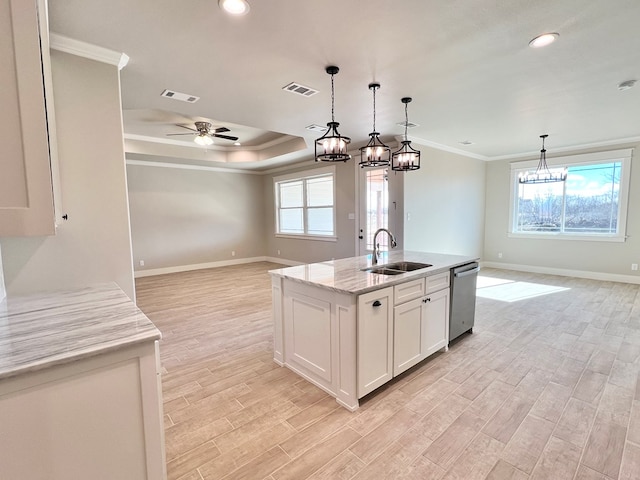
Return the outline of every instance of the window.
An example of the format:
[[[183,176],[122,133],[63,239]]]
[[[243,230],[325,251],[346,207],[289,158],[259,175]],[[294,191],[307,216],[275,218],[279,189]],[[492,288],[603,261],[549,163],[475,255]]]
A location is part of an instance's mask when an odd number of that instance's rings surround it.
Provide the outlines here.
[[[567,167],[567,180],[563,182],[534,184],[519,184],[518,173],[536,168],[537,161],[511,163],[511,221],[510,236],[615,241],[624,241],[626,230],[626,216],[631,156],[632,149],[547,159],[550,170]]]
[[[335,240],[335,190],[334,185],[335,167],[326,167],[307,172],[288,175],[274,178],[276,210],[276,235],[300,237],[319,237],[323,239]]]

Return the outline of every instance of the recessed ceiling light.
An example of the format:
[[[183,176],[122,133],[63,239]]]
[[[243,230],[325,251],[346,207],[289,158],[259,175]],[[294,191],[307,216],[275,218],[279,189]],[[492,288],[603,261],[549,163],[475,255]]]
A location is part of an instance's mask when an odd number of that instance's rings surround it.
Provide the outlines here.
[[[233,143],[235,144],[233,145],[237,146],[241,146],[241,143],[237,141]]]
[[[554,32],[555,33],[548,33],[542,34],[534,38],[529,42],[529,46],[533,48],[538,48],[546,46],[554,42],[559,36],[559,34]]]
[[[618,90],[622,91],[630,89],[634,87],[637,81],[638,80],[632,79],[634,80],[629,80],[622,82],[617,86]]]
[[[250,8],[249,3],[245,0],[218,0],[219,6],[226,12],[232,15],[240,16],[248,13]]]
[[[459,141],[458,143],[465,146],[469,146],[474,144],[475,143],[468,140],[462,140],[464,141]]]

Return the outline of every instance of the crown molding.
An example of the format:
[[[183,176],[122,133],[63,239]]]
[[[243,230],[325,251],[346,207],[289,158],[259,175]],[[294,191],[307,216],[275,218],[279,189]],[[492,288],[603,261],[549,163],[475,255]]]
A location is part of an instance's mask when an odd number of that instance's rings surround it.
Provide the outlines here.
[[[486,156],[469,152],[458,148],[452,147],[427,140],[411,136],[408,136],[408,140],[409,140],[423,146],[425,146],[439,150],[464,156],[476,159],[486,161],[491,159]],[[404,141],[404,136],[399,135],[394,138],[399,142]]]
[[[126,54],[77,40],[52,32],[50,34],[50,48],[67,53],[116,66],[121,70],[128,64],[129,58]]]

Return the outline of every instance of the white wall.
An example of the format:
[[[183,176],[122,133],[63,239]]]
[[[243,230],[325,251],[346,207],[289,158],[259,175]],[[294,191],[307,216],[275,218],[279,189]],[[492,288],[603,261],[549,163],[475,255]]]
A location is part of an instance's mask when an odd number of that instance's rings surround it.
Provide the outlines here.
[[[275,237],[274,177],[285,174],[296,172],[304,172],[317,168],[327,167],[327,163],[320,162],[316,163],[311,159],[301,166],[294,166],[284,171],[263,176],[263,211],[265,222],[265,228],[264,232],[267,245],[266,255],[272,257],[280,257],[286,260],[305,263],[319,262],[336,258],[343,258],[355,256],[355,239],[356,231],[355,220],[348,218],[349,213],[355,213],[355,174],[354,159],[347,162],[339,162],[334,164],[336,168],[336,230],[337,242],[308,239],[296,239]]]
[[[0,238],[7,293],[14,294],[75,288],[101,282],[114,281],[134,300],[135,296],[133,277],[124,157],[119,75],[118,68],[53,50],[51,57],[63,209],[69,219],[59,227],[54,237]]]
[[[583,272],[584,276],[599,277],[595,275],[588,275],[584,272],[625,276],[619,280],[626,281],[640,280],[640,272],[631,270],[631,263],[640,263],[640,169],[637,164],[638,160],[632,159],[627,225],[627,239],[624,243],[543,239],[509,238],[510,164],[513,160],[492,161],[487,163],[487,198],[484,260],[497,266],[542,268],[549,272],[563,273]],[[571,152],[563,152],[561,156],[598,151],[596,149]],[[608,147],[599,150],[612,150],[634,146],[625,144],[617,147]],[[502,252],[502,258],[497,257]]]
[[[416,145],[421,151],[421,169],[405,173],[404,198],[404,216],[405,250],[423,251],[481,257],[483,250],[485,202],[485,162],[456,154]]]
[[[135,271],[175,267],[185,267],[222,261],[228,261],[265,256],[267,243],[264,232],[263,194],[262,176],[246,173],[230,173],[201,169],[193,169],[127,164],[128,184]],[[138,264],[142,259],[145,263],[144,268]],[[233,258],[232,250],[237,254]]]

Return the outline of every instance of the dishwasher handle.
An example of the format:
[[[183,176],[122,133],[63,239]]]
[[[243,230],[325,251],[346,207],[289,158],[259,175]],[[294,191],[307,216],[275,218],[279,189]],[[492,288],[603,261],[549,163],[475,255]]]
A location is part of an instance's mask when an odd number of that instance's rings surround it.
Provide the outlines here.
[[[476,274],[479,272],[480,268],[479,266],[472,269],[460,272],[453,273],[455,277],[460,278]]]

